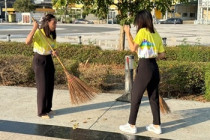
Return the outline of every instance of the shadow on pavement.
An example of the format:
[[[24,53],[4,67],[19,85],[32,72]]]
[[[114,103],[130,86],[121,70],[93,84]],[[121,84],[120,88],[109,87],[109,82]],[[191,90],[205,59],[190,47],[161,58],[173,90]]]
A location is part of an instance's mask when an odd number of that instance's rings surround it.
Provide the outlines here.
[[[92,110],[101,109],[107,109],[111,107],[116,110],[121,109],[126,109],[130,108],[130,103],[126,102],[113,101],[109,101],[107,102],[97,103],[95,104],[83,105],[75,107],[72,107],[60,109],[56,110],[57,113],[56,116],[68,114],[84,111]],[[149,105],[149,103],[147,99],[147,98],[148,97],[142,99],[142,101],[141,106],[145,106]]]
[[[49,125],[45,125],[29,123],[19,122],[12,121],[0,120],[0,131],[16,133],[23,134],[31,135],[35,135],[49,137],[61,138],[65,139],[82,140],[163,140],[165,139],[153,138],[143,136],[131,135],[127,135],[119,133],[109,132],[93,130],[85,129],[76,128],[78,129],[73,129],[70,127],[57,126]]]
[[[209,121],[210,117],[210,108],[199,108],[197,109],[193,109],[183,110],[179,111],[180,115],[181,113],[184,118],[183,119],[167,122],[162,124],[163,128],[163,132],[166,133],[172,132],[173,131],[177,131],[175,130],[179,129],[194,125],[208,121]],[[199,129],[198,127],[197,129]],[[201,127],[200,129],[202,129]]]

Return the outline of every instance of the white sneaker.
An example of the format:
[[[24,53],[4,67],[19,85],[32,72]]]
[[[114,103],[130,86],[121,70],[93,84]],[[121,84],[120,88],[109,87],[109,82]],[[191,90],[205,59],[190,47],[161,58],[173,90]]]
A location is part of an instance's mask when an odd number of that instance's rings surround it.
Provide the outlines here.
[[[121,131],[128,133],[132,133],[133,134],[137,133],[137,129],[134,125],[134,127],[130,127],[132,126],[128,123],[124,125],[120,125],[119,128]]]
[[[154,126],[155,125],[151,124],[147,126],[146,125],[146,129],[149,131],[153,132],[157,134],[161,134],[162,133],[161,126],[159,126],[159,128],[154,127]]]

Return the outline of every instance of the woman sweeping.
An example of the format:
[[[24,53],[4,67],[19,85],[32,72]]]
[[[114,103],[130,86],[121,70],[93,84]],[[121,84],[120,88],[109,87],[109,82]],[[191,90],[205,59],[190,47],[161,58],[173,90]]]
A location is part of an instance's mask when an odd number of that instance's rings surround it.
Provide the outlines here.
[[[47,42],[44,38],[43,34],[45,35],[48,41],[54,49],[57,47],[56,42],[56,26],[57,22],[55,16],[51,14],[48,14],[43,18],[41,26],[41,30],[36,30],[40,27],[36,21],[33,22],[33,28],[26,38],[26,44],[29,45],[33,43],[34,58],[33,59],[33,69],[35,73],[35,77],[37,90],[37,98],[38,116],[44,118],[49,119],[50,115],[54,115],[56,113],[55,112],[51,110],[52,106],[52,102],[54,86],[54,76],[55,70],[53,61],[51,55],[56,55],[56,51],[51,51],[50,47],[48,46]]]
[[[153,123],[147,126],[146,125],[146,129],[155,133],[158,134],[162,133],[161,126],[160,115],[159,100],[159,96],[158,89],[160,77],[159,76],[159,69],[155,59],[161,59],[165,57],[165,51],[162,44],[162,40],[160,36],[154,28],[153,23],[152,16],[150,12],[146,10],[142,10],[137,13],[134,23],[137,27],[137,34],[134,40],[130,32],[130,28],[127,24],[124,28],[129,43],[129,47],[132,52],[136,52],[139,58],[138,66],[132,90],[131,99],[131,103],[130,114],[128,123],[124,125],[120,125],[119,129],[124,132],[131,133],[137,133],[136,122],[137,116],[139,108],[144,91],[147,90],[153,117]]]

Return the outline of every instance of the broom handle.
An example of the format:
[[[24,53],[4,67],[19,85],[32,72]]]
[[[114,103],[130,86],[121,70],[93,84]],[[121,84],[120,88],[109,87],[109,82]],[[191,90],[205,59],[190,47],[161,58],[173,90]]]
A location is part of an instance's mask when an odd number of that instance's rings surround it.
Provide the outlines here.
[[[50,44],[46,37],[40,29],[38,26],[38,29],[41,34],[47,43],[51,50],[51,51],[55,51],[54,50]],[[57,55],[56,53],[55,55],[56,57],[59,62],[65,71],[66,70],[67,70],[63,63],[62,63],[60,59]],[[35,21],[36,23],[36,21],[32,16],[33,23]]]

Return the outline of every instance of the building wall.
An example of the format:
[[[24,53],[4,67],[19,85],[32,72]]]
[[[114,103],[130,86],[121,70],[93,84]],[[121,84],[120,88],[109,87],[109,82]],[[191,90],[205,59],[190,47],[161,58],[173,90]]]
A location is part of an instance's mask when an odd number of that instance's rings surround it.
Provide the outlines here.
[[[179,17],[183,19],[184,20],[193,20],[197,19],[197,4],[180,4],[175,6],[176,17]]]
[[[36,4],[41,3],[52,3],[52,1],[50,0],[34,0],[35,5]]]
[[[208,12],[207,9],[204,9],[203,12],[203,19],[208,19],[210,22],[210,8]]]
[[[198,10],[197,15],[198,13],[197,20],[196,19],[195,24],[210,24],[210,15],[209,17],[210,11],[210,0],[198,0]]]

